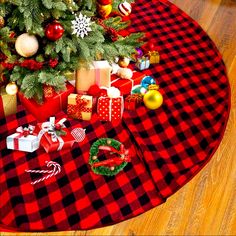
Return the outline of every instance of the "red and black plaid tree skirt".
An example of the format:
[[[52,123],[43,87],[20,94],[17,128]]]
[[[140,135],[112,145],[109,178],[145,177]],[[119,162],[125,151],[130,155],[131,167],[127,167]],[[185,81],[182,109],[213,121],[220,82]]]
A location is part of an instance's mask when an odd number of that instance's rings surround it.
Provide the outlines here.
[[[122,123],[115,125],[100,122],[95,114],[90,122],[80,122],[73,120],[69,120],[69,127],[79,126],[86,129],[86,139],[83,143],[74,145],[72,150],[46,154],[42,148],[31,154],[6,149],[6,137],[14,132],[18,126],[37,123],[35,118],[26,112],[23,107],[19,105],[17,114],[0,120],[0,192],[0,223],[3,228],[24,231],[52,231],[86,229],[99,227],[125,220],[140,214],[162,203],[197,174],[210,159],[219,145],[225,129],[230,109],[230,90],[223,61],[214,44],[202,29],[191,18],[171,4],[166,1],[140,1],[134,6],[132,17],[132,32],[140,31],[149,32],[151,38],[155,40],[161,56],[161,64],[154,66],[145,72],[149,75],[153,75],[160,83],[161,91],[164,96],[164,105],[156,111],[149,111],[144,107],[140,107],[134,112],[125,112]],[[113,138],[121,142],[134,153],[132,160],[123,171],[114,177],[107,177],[96,175],[91,171],[88,163],[90,146],[98,139],[107,137]],[[56,161],[63,167],[61,173],[50,179],[35,185],[30,185],[35,175],[24,172],[28,169],[45,169],[45,161]],[[61,112],[56,118],[64,117]]]

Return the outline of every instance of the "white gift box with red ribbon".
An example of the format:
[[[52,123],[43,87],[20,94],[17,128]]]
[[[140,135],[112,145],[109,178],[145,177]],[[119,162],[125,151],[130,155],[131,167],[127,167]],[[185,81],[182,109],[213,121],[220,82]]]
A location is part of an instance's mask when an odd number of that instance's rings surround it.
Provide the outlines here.
[[[27,128],[19,127],[16,129],[16,133],[13,134],[7,137],[6,144],[7,142],[7,148],[9,149],[22,151],[27,152],[32,152],[36,151],[39,147],[39,140],[37,134],[34,134],[33,132],[35,128],[34,126],[30,126]]]

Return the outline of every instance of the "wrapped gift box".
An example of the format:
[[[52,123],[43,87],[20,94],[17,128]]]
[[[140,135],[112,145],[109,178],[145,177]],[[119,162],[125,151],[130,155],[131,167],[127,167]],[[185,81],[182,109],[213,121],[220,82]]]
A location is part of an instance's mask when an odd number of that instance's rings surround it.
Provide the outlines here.
[[[148,53],[150,60],[150,64],[156,64],[160,63],[160,56],[158,52],[159,51],[152,51]]]
[[[39,140],[37,134],[30,133],[27,129],[27,131],[25,130],[21,127],[20,126],[17,130],[17,133],[11,134],[13,135],[8,136],[6,141],[7,143],[7,148],[9,149],[22,151],[27,152],[33,152],[39,148]]]
[[[68,101],[67,112],[68,116],[75,119],[86,120],[90,120],[92,116],[93,98],[92,96],[84,95],[71,94],[70,96],[69,94]]]
[[[116,76],[118,75],[112,75],[111,80],[112,80],[111,85],[117,88],[121,91],[121,95],[127,95],[131,94],[132,89],[135,85],[139,85],[144,77],[146,76],[145,74],[140,72],[134,71],[133,76],[131,79],[122,79],[118,77]]]
[[[141,71],[149,68],[150,66],[150,61],[148,57],[144,57],[137,60],[139,61],[136,62],[136,66],[140,71],[141,69]]]
[[[125,109],[129,110],[133,110],[137,109],[138,105],[142,104],[143,100],[143,96],[140,94],[131,94],[133,95],[129,95],[125,100]]]
[[[110,87],[111,79],[111,73],[112,69],[108,62],[106,61],[96,61],[94,62],[93,62],[89,69],[82,68],[82,69],[76,71],[76,90],[78,94],[86,94],[88,90],[92,85],[96,84],[100,87]]]
[[[49,122],[46,122],[37,124],[38,131],[39,130],[40,130],[38,135],[40,142],[41,145],[45,150],[48,153],[61,150],[73,148],[72,147],[75,141],[75,139],[72,135],[69,129],[66,128],[63,124],[66,120],[65,118],[60,120],[61,121],[55,122],[55,117],[51,117]],[[60,125],[61,127],[60,131],[64,132],[64,135],[58,135],[55,129],[56,125]]]
[[[74,92],[74,87],[69,83],[67,83],[66,87],[66,91],[64,91],[58,94],[57,93],[51,98],[45,99],[43,104],[39,104],[33,99],[29,99],[25,98],[23,94],[19,92],[18,94],[20,100],[22,104],[26,109],[29,112],[40,122],[42,122],[46,120],[51,116],[56,114],[57,113],[62,110],[66,110],[67,106],[67,100],[69,95]]]
[[[98,98],[97,111],[99,118],[102,121],[117,121],[121,120],[123,113],[124,108],[124,104],[123,97],[122,96],[115,98],[110,98],[106,96],[103,96]]]
[[[1,87],[0,90],[0,118],[3,118],[9,115],[14,114],[16,113],[17,109],[17,99],[16,95],[8,95],[5,90],[5,87]]]

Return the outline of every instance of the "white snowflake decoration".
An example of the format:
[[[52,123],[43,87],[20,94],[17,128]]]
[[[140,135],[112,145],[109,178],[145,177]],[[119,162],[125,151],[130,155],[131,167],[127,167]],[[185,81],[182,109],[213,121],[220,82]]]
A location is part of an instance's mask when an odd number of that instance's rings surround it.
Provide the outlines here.
[[[92,31],[91,27],[92,21],[91,23],[91,18],[88,17],[83,15],[80,12],[79,16],[75,16],[75,20],[72,21],[72,27],[73,31],[72,34],[76,34],[79,37],[83,38],[87,35],[89,34],[87,33]]]

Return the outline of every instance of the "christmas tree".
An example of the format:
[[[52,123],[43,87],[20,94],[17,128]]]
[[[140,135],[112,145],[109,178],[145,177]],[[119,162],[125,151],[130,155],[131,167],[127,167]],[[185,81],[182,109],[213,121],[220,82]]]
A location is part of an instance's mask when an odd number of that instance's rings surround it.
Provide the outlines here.
[[[75,1],[71,0],[1,0],[0,7],[0,62],[4,69],[3,71],[4,75],[8,80],[16,83],[27,98],[33,98],[42,102],[44,85],[52,86],[56,92],[64,90],[66,78],[65,73],[69,71],[73,71],[81,67],[87,67],[93,60],[106,60],[113,63],[117,57],[130,57],[136,52],[136,48],[142,45],[142,33],[135,33],[124,36],[120,35],[119,31],[127,28],[130,23],[129,21],[122,21],[122,17],[115,14],[110,14],[112,8],[113,12],[118,12],[118,6],[124,1],[116,0],[113,4],[111,0],[79,0]],[[134,1],[126,1],[130,3]]]

